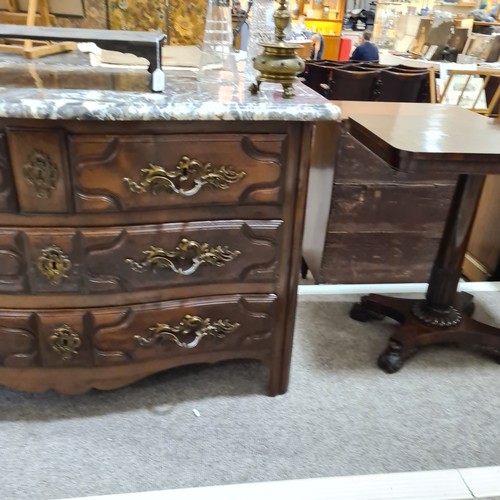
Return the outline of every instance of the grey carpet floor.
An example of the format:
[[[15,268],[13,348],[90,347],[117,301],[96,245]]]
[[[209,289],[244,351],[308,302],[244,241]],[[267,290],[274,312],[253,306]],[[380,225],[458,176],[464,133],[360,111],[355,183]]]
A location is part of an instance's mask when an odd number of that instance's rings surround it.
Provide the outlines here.
[[[305,297],[299,302],[290,387],[286,394],[272,399],[264,394],[268,373],[258,362],[232,361],[213,366],[185,367],[156,375],[126,388],[110,392],[93,392],[69,398],[52,393],[31,395],[0,388],[0,499],[35,500],[235,483],[345,475],[500,465],[500,366],[482,355],[451,348],[430,348],[413,357],[398,374],[386,375],[374,363],[390,332],[391,322],[362,324],[349,320],[348,313],[353,296],[331,296],[324,298]],[[500,325],[499,293],[476,293],[477,319]]]

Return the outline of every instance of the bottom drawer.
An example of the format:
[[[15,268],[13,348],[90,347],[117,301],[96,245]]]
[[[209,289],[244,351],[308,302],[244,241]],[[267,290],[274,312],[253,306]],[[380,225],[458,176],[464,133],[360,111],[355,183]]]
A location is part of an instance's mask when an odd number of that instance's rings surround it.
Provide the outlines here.
[[[0,366],[12,368],[45,367],[97,367],[123,365],[167,358],[173,360],[170,365],[217,361],[221,359],[243,357],[262,359],[268,357],[272,346],[272,336],[275,318],[276,295],[239,295],[204,297],[186,300],[177,300],[123,307],[63,310],[42,310],[31,313],[24,311],[0,311]]]

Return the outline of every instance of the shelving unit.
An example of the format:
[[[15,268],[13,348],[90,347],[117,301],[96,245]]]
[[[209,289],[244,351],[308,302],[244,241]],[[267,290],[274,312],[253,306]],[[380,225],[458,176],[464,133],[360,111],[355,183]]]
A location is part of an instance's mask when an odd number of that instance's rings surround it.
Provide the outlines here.
[[[477,2],[439,2],[434,6],[450,6],[460,8],[466,8],[475,9],[477,6]]]
[[[373,30],[373,39],[379,48],[393,48],[396,37],[397,20],[403,15],[407,13],[408,8],[411,4],[400,2],[378,2],[377,5]]]
[[[458,22],[462,22],[465,18],[469,11],[478,7],[479,0],[471,2],[452,2],[417,0],[411,0],[410,2],[390,1],[379,1],[377,5],[375,21],[373,30],[375,43],[381,48],[393,49],[398,37],[398,26],[401,22],[401,18],[410,16],[419,19],[423,18],[418,15],[424,7],[429,7],[429,16],[432,17],[432,12],[438,10],[454,14]]]
[[[323,35],[325,43],[324,59],[338,60],[340,45],[340,36],[342,31],[345,6],[346,0],[324,0],[320,5],[312,2],[306,4],[304,0],[296,0],[296,2],[291,2],[290,7],[292,12],[298,16],[305,15],[305,26],[312,31]]]
[[[466,17],[468,13],[472,10],[476,9],[479,5],[479,1],[467,2],[455,2],[457,3],[449,2],[445,2],[441,1],[434,4],[434,9],[452,13],[453,14],[460,18]]]

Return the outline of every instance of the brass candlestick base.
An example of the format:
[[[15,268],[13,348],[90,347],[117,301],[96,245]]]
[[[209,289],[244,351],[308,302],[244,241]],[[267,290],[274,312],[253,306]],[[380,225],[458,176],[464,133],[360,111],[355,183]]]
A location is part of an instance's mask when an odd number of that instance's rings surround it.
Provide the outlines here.
[[[290,15],[285,5],[287,0],[279,0],[280,5],[273,15],[275,26],[275,42],[259,44],[264,48],[264,52],[253,60],[253,67],[261,73],[256,78],[256,83],[252,84],[249,89],[252,94],[256,94],[260,89],[260,83],[265,82],[278,83],[282,85],[284,90],[283,95],[284,99],[294,97],[293,84],[299,80],[295,77],[305,69],[305,62],[295,54],[295,50],[300,47],[300,44],[288,43],[284,41],[284,31],[290,22]]]

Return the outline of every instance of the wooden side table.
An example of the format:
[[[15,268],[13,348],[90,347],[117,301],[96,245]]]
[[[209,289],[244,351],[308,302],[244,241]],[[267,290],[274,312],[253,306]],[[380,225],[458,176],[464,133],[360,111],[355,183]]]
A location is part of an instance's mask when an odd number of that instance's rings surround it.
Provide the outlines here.
[[[450,343],[467,348],[481,348],[500,362],[500,329],[479,322],[471,318],[474,308],[471,294],[456,292],[462,264],[484,181],[485,174],[500,174],[500,123],[458,107],[433,104],[402,104],[386,114],[351,114],[351,134],[388,163],[394,169],[414,174],[447,173],[451,178],[458,177],[455,191],[438,251],[429,280],[429,286],[424,300],[402,299],[373,294],[364,297],[351,309],[351,317],[359,321],[389,317],[401,324],[391,336],[387,347],[378,358],[378,365],[389,374],[399,370],[406,359],[422,346]]]

